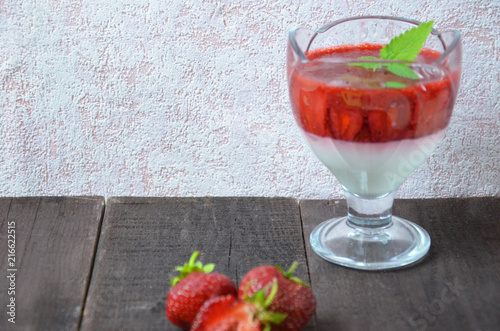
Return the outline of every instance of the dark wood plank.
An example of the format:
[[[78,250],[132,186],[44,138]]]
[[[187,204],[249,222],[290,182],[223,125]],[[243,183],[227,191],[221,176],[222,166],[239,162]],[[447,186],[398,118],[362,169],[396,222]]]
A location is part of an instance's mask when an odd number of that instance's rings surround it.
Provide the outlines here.
[[[0,198],[0,231],[2,278],[0,285],[0,305],[2,309],[2,318],[0,318],[0,330],[76,330],[78,326],[91,272],[91,268],[104,206],[104,197],[47,197],[33,198]],[[15,261],[9,260],[7,245],[8,231],[15,229]],[[6,314],[6,308],[11,298],[15,298],[15,325],[7,321],[11,316]],[[7,281],[6,274],[16,276],[11,278],[14,282]],[[12,284],[16,293],[8,292]],[[12,261],[14,265],[7,265]]]
[[[175,275],[174,268],[185,263],[193,251],[202,250],[201,261],[216,263],[216,272],[224,273],[238,283],[247,271],[258,265],[266,263],[290,266],[293,261],[298,261],[300,265],[297,271],[298,276],[308,280],[306,260],[298,204],[297,200],[282,198],[208,198],[112,198],[108,200],[93,274],[82,325],[82,330],[177,330],[166,318],[164,308],[170,280]]]
[[[317,318],[318,330],[497,330],[500,320],[500,198],[471,198],[464,199],[395,200],[394,214],[421,224],[429,232],[432,242],[430,252],[422,262],[406,269],[380,272],[359,271],[338,266],[323,260],[313,252],[309,245],[309,235],[315,226],[326,219],[346,215],[345,201],[301,201],[300,206],[312,285],[318,300]]]

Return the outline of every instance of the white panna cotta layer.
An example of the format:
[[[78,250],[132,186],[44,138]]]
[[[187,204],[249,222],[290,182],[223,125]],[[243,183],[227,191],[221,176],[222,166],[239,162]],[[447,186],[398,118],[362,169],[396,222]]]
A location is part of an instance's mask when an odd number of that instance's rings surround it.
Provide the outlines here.
[[[407,177],[431,155],[437,144],[444,137],[444,129],[427,136],[415,139],[408,139],[379,143],[364,143],[343,141],[327,137],[321,137],[304,131],[304,134],[312,150],[334,175],[345,189],[356,195],[367,198],[376,198],[397,190]]]

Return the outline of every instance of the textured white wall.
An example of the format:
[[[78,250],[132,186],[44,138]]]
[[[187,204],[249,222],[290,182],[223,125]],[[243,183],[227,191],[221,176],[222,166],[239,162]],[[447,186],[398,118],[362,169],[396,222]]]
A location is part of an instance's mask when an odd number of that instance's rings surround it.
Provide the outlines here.
[[[438,30],[458,29],[463,33],[464,63],[461,90],[446,137],[433,156],[403,184],[399,196],[404,198],[500,195],[499,92],[499,43],[500,1],[463,0],[387,1],[369,0],[301,1],[267,0],[260,1],[198,0],[142,1],[63,0],[41,1],[12,0],[0,2],[0,183],[0,196],[55,195],[233,196],[291,196],[299,198],[330,198],[342,196],[340,186],[306,146],[295,124],[290,108],[285,77],[285,56],[287,31],[297,25],[314,28],[339,18],[367,14],[383,14],[435,21]]]

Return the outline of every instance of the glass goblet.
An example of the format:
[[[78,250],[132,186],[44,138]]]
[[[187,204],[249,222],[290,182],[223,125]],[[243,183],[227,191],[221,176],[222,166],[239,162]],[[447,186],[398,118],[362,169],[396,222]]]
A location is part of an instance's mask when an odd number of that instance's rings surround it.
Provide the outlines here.
[[[372,270],[402,267],[420,260],[429,251],[431,239],[428,233],[419,225],[392,215],[392,207],[396,191],[408,176],[429,157],[443,136],[450,119],[458,89],[461,67],[461,39],[458,31],[439,32],[433,29],[417,58],[412,62],[381,60],[368,60],[375,65],[369,69],[356,65],[362,56],[377,57],[382,47],[394,37],[420,24],[413,20],[393,17],[372,16],[347,18],[330,23],[314,31],[302,28],[290,30],[287,54],[287,75],[291,104],[296,121],[311,149],[333,174],[343,187],[348,207],[348,216],[328,220],[317,226],[310,235],[311,246],[318,255],[336,264],[359,269]],[[410,69],[419,77],[408,78],[397,75],[386,69],[395,63]]]

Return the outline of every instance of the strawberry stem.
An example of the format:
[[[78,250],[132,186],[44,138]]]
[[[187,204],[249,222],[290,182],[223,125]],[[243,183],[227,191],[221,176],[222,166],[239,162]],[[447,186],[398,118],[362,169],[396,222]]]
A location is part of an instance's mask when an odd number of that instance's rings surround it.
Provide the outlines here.
[[[275,297],[278,291],[278,282],[276,278],[275,278],[272,285],[271,290],[268,296],[266,298],[265,294],[269,288],[269,286],[267,286],[253,294],[252,297],[248,297],[247,293],[245,293],[245,301],[254,305],[257,310],[257,317],[260,321],[264,327],[263,330],[271,330],[270,324],[278,325],[288,316],[285,314],[268,311],[267,309],[271,304]]]
[[[195,251],[191,256],[189,260],[188,265],[194,265],[197,257],[199,256],[200,252],[201,251]]]
[[[278,291],[278,287],[277,280],[275,277],[273,280],[273,286],[271,287],[271,291],[267,297],[264,302],[264,308],[268,308],[274,299]]]
[[[295,260],[289,269],[286,273],[285,276],[286,278],[290,278],[294,272],[298,265],[298,262],[296,261]]]
[[[196,260],[200,253],[200,251],[195,251],[191,256],[188,262],[183,265],[175,268],[175,270],[180,272],[179,276],[174,277],[170,283],[170,285],[174,286],[187,276],[192,273],[196,272],[209,273],[214,270],[215,264],[208,264],[204,266],[201,262]]]
[[[276,268],[280,270],[285,278],[286,278],[294,282],[305,286],[310,288],[310,285],[305,282],[301,279],[297,277],[293,276],[293,274],[298,265],[298,261],[294,261],[288,270],[288,271],[285,272],[281,266],[277,265],[276,264]]]

